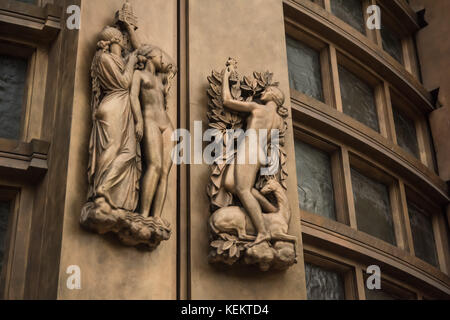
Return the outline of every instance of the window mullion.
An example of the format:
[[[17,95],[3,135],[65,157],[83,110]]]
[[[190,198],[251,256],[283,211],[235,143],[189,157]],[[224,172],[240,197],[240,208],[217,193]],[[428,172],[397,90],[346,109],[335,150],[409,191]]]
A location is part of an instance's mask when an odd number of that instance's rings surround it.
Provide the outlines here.
[[[386,98],[384,82],[375,87],[374,91],[375,95],[375,100],[378,117],[379,127],[381,135],[390,140],[389,122],[387,112],[388,106],[388,102]]]
[[[358,266],[355,269],[355,274],[356,286],[358,298],[360,300],[366,300],[365,291],[365,283],[363,273],[363,269]]]
[[[325,103],[330,106],[336,109],[336,104],[334,96],[333,76],[331,59],[328,46],[321,50],[320,55],[321,72],[322,80],[322,84],[324,99]]]
[[[388,138],[395,144],[397,144],[397,138],[395,124],[392,107],[392,103],[389,84],[385,81],[384,80],[383,86],[385,106],[386,118],[386,123],[388,135]]]
[[[415,125],[417,136],[418,148],[419,146],[420,161],[432,170],[433,170],[433,160],[431,154],[431,146],[430,148],[431,143],[428,131],[426,127],[427,126],[426,121],[424,117],[417,117],[415,120]]]
[[[442,213],[438,212],[437,214],[433,214],[432,218],[432,222],[435,239],[436,251],[438,259],[440,269],[443,273],[450,274],[450,266],[449,245],[447,239],[448,235],[445,226],[447,222],[445,220]]]
[[[330,44],[329,47],[330,60],[331,70],[331,78],[333,87],[334,99],[334,106],[339,112],[343,112],[342,100],[341,96],[341,92],[339,80],[338,64],[337,59],[337,55],[335,46]]]
[[[344,174],[344,182],[346,196],[345,199],[347,201],[348,215],[349,226],[354,229],[357,229],[356,215],[354,201],[351,178],[351,173],[349,155],[347,147],[342,146],[340,150],[341,154],[343,170]]]
[[[403,224],[405,231],[405,244],[408,244],[407,245],[404,249],[407,251],[409,251],[411,255],[415,255],[414,242],[413,240],[411,228],[407,202],[406,192],[404,183],[400,179],[398,186],[399,197],[400,201],[401,207],[400,207],[403,218],[404,223]]]
[[[350,222],[348,214],[349,209],[346,189],[345,184],[345,172],[343,164],[342,156],[341,151],[338,150],[333,153],[331,157],[332,167],[333,185],[334,189],[335,201],[336,215],[337,221],[345,224],[350,226]]]
[[[391,205],[391,210],[393,219],[396,242],[397,246],[403,250],[407,250],[408,245],[405,233],[404,223],[402,219],[403,215],[403,209],[401,195],[399,189],[399,185],[398,181],[394,181],[389,188],[390,201]]]
[[[331,0],[324,0],[324,7],[327,12],[331,12]]]

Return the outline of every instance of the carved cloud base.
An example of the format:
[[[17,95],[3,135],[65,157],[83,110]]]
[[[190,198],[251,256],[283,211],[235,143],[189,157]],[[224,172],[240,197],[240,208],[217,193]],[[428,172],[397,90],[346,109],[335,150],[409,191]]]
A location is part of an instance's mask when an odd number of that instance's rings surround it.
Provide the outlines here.
[[[221,233],[218,238],[210,242],[209,263],[221,263],[231,265],[238,263],[242,263],[250,265],[257,265],[261,271],[268,271],[269,269],[280,270],[284,270],[297,263],[294,243],[283,241],[265,241],[259,244],[249,247],[252,241],[241,240],[237,237],[226,233]]]
[[[110,232],[115,233],[123,244],[129,246],[142,246],[150,249],[154,249],[159,245],[161,241],[170,239],[171,229],[169,223],[163,219],[156,219],[152,217],[145,218],[138,214],[120,209],[112,209],[103,207],[92,202],[87,202],[83,208],[80,221],[81,225],[92,231],[100,234],[104,234]]]

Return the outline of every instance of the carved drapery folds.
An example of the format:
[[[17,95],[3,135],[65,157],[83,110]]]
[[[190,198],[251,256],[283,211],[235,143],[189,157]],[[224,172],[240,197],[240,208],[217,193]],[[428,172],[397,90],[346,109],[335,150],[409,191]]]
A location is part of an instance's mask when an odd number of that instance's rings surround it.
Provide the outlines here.
[[[288,234],[291,213],[286,192],[286,153],[284,149],[284,137],[287,126],[286,119],[288,112],[284,105],[284,95],[278,87],[278,83],[272,83],[272,72],[254,72],[253,76],[241,78],[237,71],[237,62],[230,58],[226,64],[226,68],[220,72],[214,71],[208,78],[208,110],[209,127],[216,130],[215,137],[223,146],[221,154],[216,155],[207,189],[211,207],[211,215],[209,219],[210,248],[209,261],[213,263],[222,263],[230,265],[240,262],[246,264],[254,264],[264,271],[271,269],[285,269],[296,263],[296,237]],[[261,151],[265,154],[266,162],[259,159],[254,164],[247,157],[244,162],[239,162],[239,152],[248,154]],[[243,128],[248,133],[252,129],[256,131],[257,139],[253,140],[231,133]],[[261,168],[276,168],[270,172],[261,175]],[[273,130],[279,132],[276,140],[270,135]],[[267,139],[264,145],[259,138],[266,134]],[[226,148],[231,144],[238,148]]]
[[[175,65],[167,54],[159,48],[150,44],[141,44],[136,31],[138,22],[128,1],[116,14],[114,26],[108,26],[100,33],[96,53],[91,66],[92,96],[91,104],[93,125],[90,140],[88,178],[89,187],[88,200],[82,210],[80,221],[81,225],[100,234],[111,232],[116,234],[123,244],[131,246],[143,246],[151,249],[157,247],[161,241],[170,239],[171,229],[169,223],[161,217],[167,190],[168,176],[172,166],[170,154],[172,143],[170,139],[173,127],[166,111],[171,82],[177,71]]]

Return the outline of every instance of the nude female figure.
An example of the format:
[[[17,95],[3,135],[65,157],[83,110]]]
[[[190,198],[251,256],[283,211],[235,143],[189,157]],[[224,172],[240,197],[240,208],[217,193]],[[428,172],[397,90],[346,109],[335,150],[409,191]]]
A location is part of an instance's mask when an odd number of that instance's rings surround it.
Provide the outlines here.
[[[253,129],[258,136],[257,140],[259,144],[259,129],[267,129],[267,142],[270,143],[272,129],[282,131],[284,124],[283,118],[279,115],[278,110],[284,102],[284,95],[281,90],[275,87],[268,87],[261,95],[260,100],[263,104],[252,102],[246,102],[235,100],[232,97],[229,86],[229,77],[233,70],[233,66],[228,66],[225,71],[222,86],[222,91],[223,105],[231,110],[248,114],[247,121],[247,130]],[[253,246],[271,239],[270,233],[266,229],[263,218],[262,205],[271,208],[267,201],[263,201],[263,196],[261,196],[254,187],[257,175],[262,165],[260,157],[255,164],[248,163],[242,164],[238,163],[234,164],[234,176],[227,178],[233,181],[235,192],[252,221],[257,231],[257,236],[253,243],[248,246]],[[245,155],[245,159],[250,159],[250,153],[258,152],[262,145],[252,145],[250,138],[246,135],[243,142],[238,147],[238,154]]]
[[[140,210],[143,217],[149,217],[152,210],[154,218],[160,220],[167,192],[168,178],[172,166],[171,151],[175,144],[171,140],[171,136],[174,129],[166,110],[167,104],[167,97],[170,87],[170,81],[176,74],[176,68],[157,46],[143,45],[138,51],[138,56],[140,63],[140,70],[136,70],[133,77],[131,88],[131,103],[134,109],[143,111],[136,122],[136,134],[139,141],[142,139],[143,154],[147,167],[142,179],[140,200],[141,204]]]

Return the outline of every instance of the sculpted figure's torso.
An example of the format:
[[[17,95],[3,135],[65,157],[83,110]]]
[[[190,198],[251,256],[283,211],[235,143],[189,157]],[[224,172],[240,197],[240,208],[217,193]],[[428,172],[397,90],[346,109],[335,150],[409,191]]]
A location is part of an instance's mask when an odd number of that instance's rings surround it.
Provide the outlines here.
[[[277,110],[277,106],[274,102],[270,102],[265,105],[259,105],[251,111],[250,115],[247,119],[247,129],[255,129],[258,135],[260,129],[267,129],[268,137],[267,135],[268,140],[266,141],[270,142],[270,136],[271,130],[275,129],[282,130],[284,122],[283,118],[278,114]]]
[[[257,237],[251,245],[252,246],[271,240],[271,236],[265,226],[262,214],[262,209],[266,209],[273,210],[273,207],[261,193],[254,187],[257,176],[262,164],[262,160],[259,156],[262,148],[260,137],[260,130],[263,129],[267,130],[267,143],[271,143],[271,138],[272,130],[278,129],[282,131],[284,121],[277,111],[284,101],[284,95],[279,89],[271,87],[267,87],[262,94],[260,99],[262,103],[238,101],[233,99],[230,91],[229,80],[232,70],[232,66],[225,68],[222,85],[222,93],[223,105],[231,110],[248,114],[247,121],[247,130],[252,129],[256,131],[258,141],[252,142],[250,137],[246,135],[243,142],[238,147],[237,153],[239,162],[239,157],[245,156],[246,163],[238,163],[229,167],[225,177],[225,185],[232,193],[236,194],[252,221],[257,231]],[[253,164],[249,160],[254,152],[258,153],[257,157],[257,162]]]
[[[138,71],[141,78],[141,85],[140,98],[142,105],[143,116],[145,122],[149,122],[158,127],[161,132],[162,132],[169,128],[173,130],[171,122],[164,107],[165,102],[164,93],[164,86],[160,75],[154,75],[148,72]]]
[[[138,116],[137,127],[137,137],[142,139],[142,146],[146,168],[141,184],[141,206],[140,210],[143,217],[149,217],[152,211],[154,218],[159,219],[162,213],[167,191],[168,178],[172,165],[171,152],[173,145],[171,138],[173,127],[166,110],[167,94],[170,88],[170,79],[176,74],[176,68],[167,56],[163,58],[164,54],[159,48],[149,45],[142,45],[138,52],[141,64],[140,69],[135,71],[131,88],[131,104],[133,109]]]
[[[170,239],[171,225],[161,217],[167,191],[168,177],[172,163],[170,155],[172,144],[170,139],[173,129],[166,111],[167,104],[166,100],[170,87],[170,81],[176,73],[176,67],[169,56],[159,48],[153,45],[141,43],[137,33],[137,18],[133,12],[131,4],[127,1],[120,10],[116,12],[114,26],[106,26],[100,34],[96,52],[91,67],[92,93],[92,127],[89,150],[88,179],[89,184],[88,201],[82,209],[80,223],[87,228],[102,234],[110,232],[118,234],[121,242],[127,245],[143,245],[151,249],[155,248],[161,241]]]

